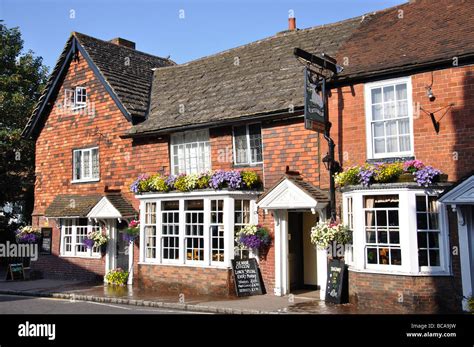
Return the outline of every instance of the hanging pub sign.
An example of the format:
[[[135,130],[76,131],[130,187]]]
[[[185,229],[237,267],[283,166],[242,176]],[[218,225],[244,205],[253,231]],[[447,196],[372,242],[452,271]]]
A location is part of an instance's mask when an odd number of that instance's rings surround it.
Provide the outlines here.
[[[305,128],[311,130],[320,131],[324,130],[325,124],[325,79],[320,75],[312,71],[307,67],[305,70],[305,91],[304,112]]]

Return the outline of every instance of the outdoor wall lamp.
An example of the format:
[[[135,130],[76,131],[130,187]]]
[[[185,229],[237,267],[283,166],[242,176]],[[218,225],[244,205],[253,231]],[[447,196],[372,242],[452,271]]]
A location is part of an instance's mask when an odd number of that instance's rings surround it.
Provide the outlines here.
[[[331,162],[332,161],[329,155],[329,153],[325,155],[322,160],[323,163],[325,168],[329,171],[330,170]]]
[[[426,88],[427,95],[430,101],[434,101],[436,98],[432,90],[431,86],[427,87]]]

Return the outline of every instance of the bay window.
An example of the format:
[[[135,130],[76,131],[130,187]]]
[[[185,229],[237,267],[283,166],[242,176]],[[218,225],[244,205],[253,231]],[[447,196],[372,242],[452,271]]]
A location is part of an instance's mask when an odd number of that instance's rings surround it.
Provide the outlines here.
[[[441,209],[437,201],[437,195],[441,190],[427,190],[418,187],[397,189],[396,186],[382,189],[349,189],[343,193],[343,202],[344,222],[353,232],[352,254],[346,253],[347,261],[353,271],[360,271],[415,275],[438,274],[445,275],[450,273],[449,258],[449,250],[447,213],[446,209]]]
[[[171,162],[172,174],[177,175],[183,173],[189,174],[205,172],[211,170],[210,149],[209,133],[207,129],[206,130],[190,131],[173,134],[171,135],[170,144]]]
[[[258,124],[252,124],[233,127],[234,149],[234,163],[237,165],[249,165],[261,163],[263,162],[263,150],[261,130],[261,125],[257,123]]]
[[[399,79],[365,84],[367,139],[368,158],[378,158],[408,156],[413,154],[413,134],[412,117],[413,119],[411,88],[411,81],[408,77]]]
[[[246,192],[211,191],[198,195],[188,195],[191,193],[164,193],[151,194],[136,197],[141,200],[140,208],[141,224],[140,242],[146,246],[141,250],[140,259],[142,263],[170,265],[181,265],[203,267],[230,267],[230,260],[237,256],[249,257],[249,251],[243,250],[237,254],[234,253],[234,243],[235,235],[245,224],[257,224],[256,203],[258,192]]]
[[[94,148],[77,149],[73,151],[73,182],[82,182],[95,181],[99,180],[99,154],[98,147],[92,147]]]
[[[83,243],[89,232],[98,231],[100,230],[100,226],[94,223],[89,222],[87,218],[69,218],[65,219],[61,219],[61,250],[60,252],[62,256],[81,257],[100,257],[100,247],[93,247],[92,249],[88,249]]]

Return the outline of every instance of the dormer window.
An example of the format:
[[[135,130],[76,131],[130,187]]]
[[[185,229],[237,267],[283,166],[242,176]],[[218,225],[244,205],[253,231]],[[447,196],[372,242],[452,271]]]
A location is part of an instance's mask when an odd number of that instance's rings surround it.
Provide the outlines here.
[[[87,103],[87,91],[85,87],[77,87],[74,89],[65,89],[65,107],[68,108],[74,109],[78,109],[86,107]]]

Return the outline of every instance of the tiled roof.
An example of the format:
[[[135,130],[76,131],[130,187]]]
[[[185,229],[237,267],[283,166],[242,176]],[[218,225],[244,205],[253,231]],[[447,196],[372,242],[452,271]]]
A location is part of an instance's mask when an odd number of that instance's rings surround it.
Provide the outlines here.
[[[298,47],[313,53],[326,53],[337,58],[339,63],[344,65],[344,71],[338,78],[349,82],[355,78],[372,78],[385,72],[406,73],[408,69],[442,61],[448,63],[455,57],[474,56],[474,35],[473,0],[417,0],[408,3],[345,21],[302,30],[283,33],[217,54],[184,64],[155,70],[148,119],[132,128],[129,134],[142,134],[175,130],[181,127],[201,125],[214,125],[219,122],[229,122],[255,116],[287,111],[292,105],[296,108],[303,106],[303,67],[293,55],[293,48]]]
[[[44,91],[39,100],[23,132],[23,136],[31,136],[34,131],[38,129],[47,114],[52,104],[49,99],[55,96],[55,91],[59,86],[55,84],[61,74],[64,74],[72,55],[75,39],[84,50],[103,78],[103,80],[119,100],[125,111],[131,117],[145,117],[148,107],[149,95],[152,81],[153,69],[176,64],[173,61],[151,55],[126,47],[117,45],[110,42],[97,39],[74,31],[69,38],[49,78]]]
[[[149,118],[133,128],[138,133],[193,124],[217,122],[224,119],[235,119],[260,113],[266,113],[284,109],[288,110],[292,105],[303,105],[303,65],[294,58],[293,49],[297,47],[312,51],[323,51],[333,56],[343,41],[350,36],[353,30],[358,26],[360,19],[353,19],[341,22],[298,31],[286,32],[214,55],[183,64],[164,68],[155,71],[152,89]]]
[[[120,213],[122,217],[129,217],[136,216],[139,214],[138,213],[130,203],[120,194],[107,194],[106,197],[110,202]]]
[[[444,61],[453,62],[453,58],[457,57],[461,63],[463,57],[474,54],[474,0],[417,0],[405,4],[367,15],[350,38],[341,48],[336,57],[339,62],[343,62],[346,56],[348,65],[344,66],[344,72],[341,78],[352,78],[359,75],[366,76],[393,69],[399,70],[419,65]]]
[[[47,208],[45,212],[45,217],[86,217],[92,208],[101,200],[102,196],[100,195],[57,195],[51,204]]]
[[[137,116],[141,117],[145,116],[148,106],[149,96],[153,73],[153,69],[165,66],[176,65],[172,61],[135,50],[130,48],[117,45],[110,42],[101,40],[77,32],[72,34],[74,35],[93,61],[121,101],[124,106],[132,116]]]
[[[76,195],[64,194],[66,195],[57,195],[51,204],[47,208],[45,212],[45,217],[81,217],[85,218],[92,209],[105,195]],[[138,213],[128,201],[119,193],[115,193],[113,194],[106,194],[105,196],[110,202],[120,213],[122,217],[129,217],[136,216]]]
[[[290,174],[284,174],[278,182],[277,182],[271,187],[267,190],[263,194],[258,197],[257,203],[261,201],[285,180],[289,180],[314,199],[319,202],[329,202],[329,192],[317,187],[310,183],[304,180],[300,175]]]

